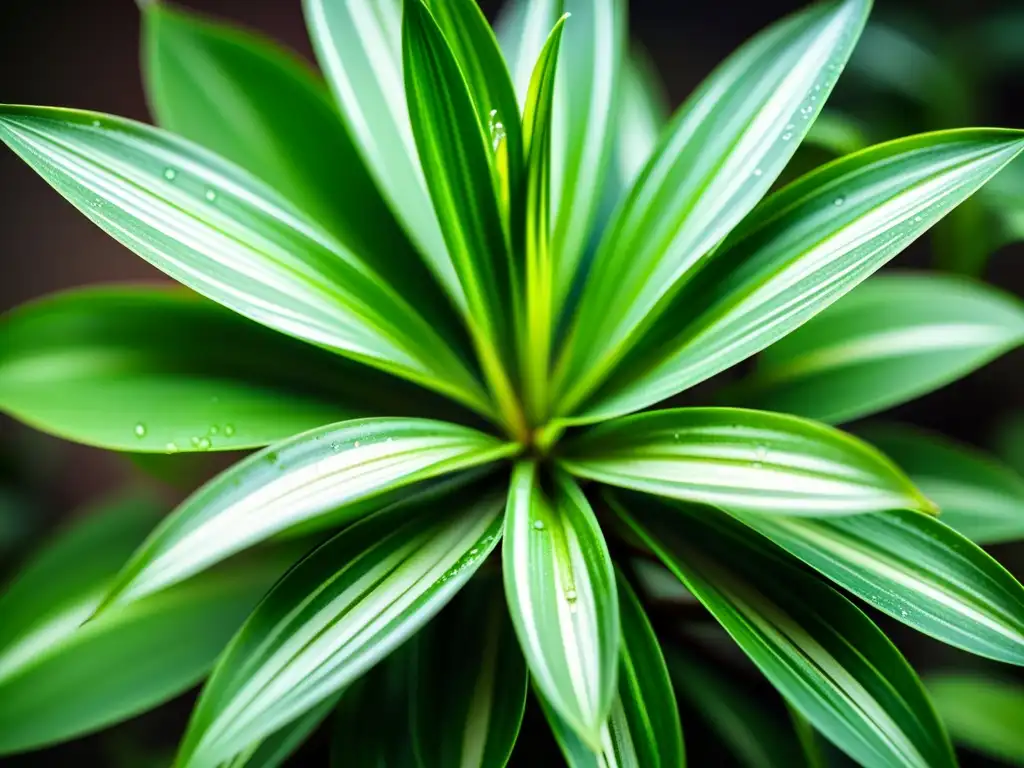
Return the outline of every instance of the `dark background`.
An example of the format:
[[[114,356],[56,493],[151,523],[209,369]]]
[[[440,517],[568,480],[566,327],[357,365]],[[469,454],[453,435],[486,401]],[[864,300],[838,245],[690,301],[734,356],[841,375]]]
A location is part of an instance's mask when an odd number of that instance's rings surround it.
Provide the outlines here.
[[[131,0],[0,0],[0,102],[82,107],[149,121],[138,66],[139,11]],[[0,311],[58,289],[101,282],[164,280],[161,274],[90,224],[11,153],[0,148]],[[677,106],[713,66],[759,28],[805,4],[789,0],[718,0],[714,2],[631,0],[631,35],[645,46],[660,71],[670,103]],[[36,538],[78,506],[113,489],[139,481],[138,469],[122,456],[66,443],[36,434],[0,416],[0,465],[0,469],[19,476],[19,491],[31,497]],[[1023,405],[1024,353],[1018,350],[960,382],[898,409],[895,415],[982,446],[989,445],[1001,419]],[[181,4],[268,33],[313,61],[298,0],[190,0]],[[921,18],[941,35],[999,10],[1020,7],[1024,0],[980,1],[877,0],[875,18]],[[1024,76],[1009,76],[990,85],[980,123],[1024,127]],[[1013,246],[995,255],[985,276],[989,280],[1024,298],[1024,248]],[[916,664],[940,663],[950,655],[935,644],[889,621],[881,622]],[[11,761],[20,765],[71,764],[82,756],[73,747]],[[895,262],[902,267],[927,264],[927,241],[922,241]],[[1024,566],[1014,550],[1004,547],[993,552],[1023,578]],[[500,3],[480,0],[491,18]],[[187,704],[178,703],[177,720],[187,716]],[[163,719],[142,719],[163,732]],[[842,102],[845,87],[841,81],[833,98]],[[7,570],[0,550],[0,576]],[[707,756],[709,762],[722,763],[722,756]],[[707,764],[696,757],[691,765]]]

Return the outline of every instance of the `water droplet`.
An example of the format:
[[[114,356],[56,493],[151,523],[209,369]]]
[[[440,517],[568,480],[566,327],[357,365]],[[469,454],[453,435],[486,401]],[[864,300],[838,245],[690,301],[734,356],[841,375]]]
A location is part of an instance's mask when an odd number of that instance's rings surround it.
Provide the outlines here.
[[[900,613],[902,617],[906,617],[908,616],[908,612],[906,610],[902,609],[901,608]]]
[[[224,425],[224,432],[225,436],[232,437],[235,433],[235,427],[230,423]]]
[[[759,177],[763,175],[763,170],[760,168],[758,168],[754,170],[753,175],[757,177]]]
[[[544,522],[540,520],[536,520],[533,524],[533,528],[538,531],[543,530],[545,526]]]
[[[781,135],[783,136],[781,137],[783,141],[788,141],[792,138],[792,134],[791,132],[787,132]]]
[[[356,448],[360,447],[360,441],[356,440],[353,444],[353,447]]]
[[[216,425],[211,425],[209,429],[209,433],[212,437],[212,435],[217,435],[219,432],[219,427]]]
[[[169,167],[164,170],[164,178],[169,181],[173,181],[177,175],[177,171],[174,169]]]
[[[578,597],[577,591],[574,589],[570,589],[566,591],[566,599],[571,603],[576,601]]]
[[[165,449],[167,453],[175,453],[179,450],[177,445],[174,441],[165,443]]]
[[[392,443],[394,439],[392,438],[394,437],[388,437],[385,442],[388,443]]]
[[[785,126],[785,130],[791,130],[795,128],[794,124],[790,123]]]
[[[211,441],[207,437],[203,437],[198,440],[197,447],[201,450],[209,450],[212,445]]]
[[[339,451],[341,446],[338,442],[331,442],[330,445],[331,450],[335,452]]]
[[[147,433],[147,429],[145,425],[140,422],[135,425],[134,429],[134,433],[136,437],[141,439],[145,437]]]
[[[834,199],[833,204],[838,207],[838,206],[842,206],[845,202],[845,197],[843,196],[839,196]]]
[[[98,119],[94,119],[91,123],[92,127],[100,127],[101,123]]]
[[[820,85],[822,84],[815,84],[813,88],[816,92],[820,91],[822,86]]]
[[[497,109],[492,109],[489,113],[488,125],[491,139],[492,151],[497,151],[502,142],[506,137],[506,130],[502,122],[497,119]]]
[[[470,550],[469,555],[472,556],[470,557],[475,556],[479,553],[479,549],[475,547]]]
[[[914,222],[919,223],[923,220],[922,216],[919,215],[914,217]]]
[[[190,438],[190,441],[193,447],[198,447],[200,442],[200,438],[198,436],[194,436]]]
[[[678,441],[679,439],[680,441],[680,436],[681,436],[679,432],[675,432],[673,435],[673,438]]]
[[[213,189],[207,189],[205,193],[205,199],[209,202],[214,202],[217,198],[217,192]]]

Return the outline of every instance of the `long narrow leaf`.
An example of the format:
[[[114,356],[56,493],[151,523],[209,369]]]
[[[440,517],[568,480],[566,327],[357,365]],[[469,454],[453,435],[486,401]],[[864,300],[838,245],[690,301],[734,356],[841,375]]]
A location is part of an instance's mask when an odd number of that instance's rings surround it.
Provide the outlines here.
[[[207,765],[235,754],[246,745],[273,732],[315,706],[363,674],[429,620],[461,588],[495,546],[501,535],[501,497],[477,485],[452,493],[441,492],[389,508],[344,531],[314,551],[282,579],[252,614],[219,662],[198,703],[178,757],[181,767]]]
[[[742,516],[747,524],[878,609],[939,640],[979,655],[1024,666],[1024,587],[984,551],[936,519],[913,512],[889,511],[871,514],[819,519],[774,516]]]
[[[465,299],[462,287],[447,251],[429,195],[413,137],[405,96],[401,44],[402,0],[303,0],[303,9],[316,54],[337,102],[342,117],[365,163],[394,214],[401,222],[456,305],[465,309]]]
[[[317,429],[248,457],[201,488],[160,525],[123,571],[107,604],[129,600],[180,580],[247,547],[298,527],[308,530],[342,524],[381,506],[401,489],[424,480],[498,460],[515,450],[492,437],[469,429],[438,421],[383,418],[356,420]]]
[[[759,201],[785,166],[829,94],[864,25],[870,0],[846,0],[842,2],[817,4],[764,30],[727,59],[683,105],[617,218],[604,237],[581,300],[569,353],[561,370],[562,413],[571,414],[622,357],[641,331],[664,311],[675,293],[692,277],[693,269]]]
[[[888,510],[894,507],[929,511],[934,507],[893,464],[867,444],[834,429],[798,418],[764,412],[722,408],[691,408],[645,413],[596,427],[570,443],[560,463],[574,474],[601,482],[656,494],[758,513],[819,516]]]
[[[258,447],[340,419],[380,414],[401,415],[414,403],[421,404],[424,414],[458,416],[451,403],[395,378],[263,328],[213,303],[184,290],[109,286],[70,291],[23,306],[0,319],[0,408],[41,429],[78,441],[124,451],[169,453]]]
[[[420,768],[503,768],[508,761],[520,729],[528,687],[527,671],[506,607],[499,578],[481,574],[463,589],[448,608],[413,640],[413,668],[411,672],[411,732]]]
[[[707,507],[677,503],[670,506],[651,498],[630,494],[612,501],[629,524],[702,602],[784,697],[826,737],[864,766],[894,768],[956,766],[951,747],[917,676],[884,634],[849,601],[796,566],[783,551],[739,523]]]
[[[976,543],[984,545],[1024,539],[1024,478],[992,457],[938,435],[895,424],[873,424],[857,429],[859,434],[886,453],[906,472],[921,491],[940,508],[942,521]]]
[[[742,404],[834,422],[860,418],[929,392],[975,370],[1024,342],[1024,303],[993,288],[959,277],[936,275],[876,275],[847,296],[769,348],[759,357],[757,371],[739,387]]]
[[[335,707],[340,697],[336,696],[327,699],[318,707],[314,708],[261,741],[257,742],[228,762],[222,764],[221,768],[279,768],[321,724]]]
[[[704,380],[776,342],[853,289],[984,184],[1024,148],[1024,132],[991,129],[964,129],[905,138],[844,157],[807,175],[765,200],[702,265],[674,300],[673,309],[654,325],[599,393],[575,415],[580,421],[605,418],[647,406]]]
[[[120,242],[180,282],[258,322],[435,389],[487,413],[490,409],[473,375],[432,326],[360,260],[263,183],[224,160],[172,134],[121,118],[81,111],[36,107],[0,106],[0,138],[85,215]]]
[[[560,474],[553,499],[548,497],[540,486],[535,464],[521,463],[514,472],[506,511],[503,569],[509,609],[534,682],[552,708],[582,740],[595,751],[601,749],[601,728],[611,707],[615,691],[620,636],[618,599],[611,560],[599,525],[584,495],[571,479]]]

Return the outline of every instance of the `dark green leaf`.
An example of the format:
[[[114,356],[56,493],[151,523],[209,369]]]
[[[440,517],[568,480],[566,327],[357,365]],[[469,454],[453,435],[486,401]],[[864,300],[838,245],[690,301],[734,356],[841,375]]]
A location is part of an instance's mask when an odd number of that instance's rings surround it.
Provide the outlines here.
[[[498,495],[476,484],[455,492],[439,491],[390,507],[343,531],[310,554],[282,579],[255,610],[218,663],[196,707],[177,760],[182,768],[211,764],[233,756],[255,740],[266,737],[358,678],[426,623],[462,587],[496,545],[501,535],[501,501]]]
[[[967,374],[1024,342],[1024,303],[985,284],[958,277],[933,274],[878,275],[762,353],[755,373],[739,387],[740,401],[753,407],[788,412],[830,422],[851,421],[929,392]]]
[[[759,535],[709,507],[678,503],[666,504],[651,497],[618,492],[613,502],[624,518],[699,599],[795,709],[807,718],[819,731],[863,766],[893,768],[955,766],[953,751],[916,675],[885,635],[849,601],[795,565],[786,554]]]
[[[950,673],[927,677],[926,684],[937,709],[955,741],[972,749],[1017,765],[1024,765],[1024,687],[1015,682],[986,676]]]

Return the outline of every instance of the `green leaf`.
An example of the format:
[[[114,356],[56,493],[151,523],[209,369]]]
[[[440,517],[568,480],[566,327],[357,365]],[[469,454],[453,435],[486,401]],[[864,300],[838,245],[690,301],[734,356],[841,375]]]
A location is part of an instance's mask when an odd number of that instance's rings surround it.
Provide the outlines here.
[[[603,419],[650,405],[700,382],[778,341],[855,287],[976,190],[1024,148],[1024,133],[994,129],[965,129],[906,138],[847,156],[808,174],[765,200],[693,274],[673,302],[673,307],[624,360],[617,375],[577,415],[576,421]]]
[[[146,90],[154,113],[163,127],[206,147],[252,172],[302,209],[387,279],[403,297],[444,317],[447,302],[381,196],[324,84],[297,56],[262,37],[233,26],[212,22],[161,2],[143,5],[143,58]]]
[[[553,27],[564,12],[564,0],[507,0],[503,5],[494,27],[504,56],[508,65],[519,104],[525,106],[536,63]]]
[[[482,574],[468,584],[445,610],[412,641],[414,649],[410,680],[413,690],[411,697],[411,732],[419,768],[447,768],[452,765],[467,768],[503,768],[510,758],[522,721],[528,686],[527,670],[506,608],[499,577]]]
[[[490,142],[475,115],[476,109],[459,65],[440,28],[420,0],[408,0],[403,7],[403,55],[407,99],[414,135],[432,199],[447,246],[466,297],[471,330],[483,371],[492,389],[507,425],[517,434],[526,434],[507,367],[514,349],[512,297],[517,293],[508,237],[495,191]]]
[[[322,704],[306,713],[268,737],[252,745],[227,763],[222,763],[221,768],[278,768],[321,724],[335,707],[340,697],[336,695],[325,700]]]
[[[738,395],[743,404],[833,422],[853,420],[915,398],[969,373],[1024,342],[1024,303],[992,287],[965,278],[935,274],[878,275],[768,349],[759,358],[756,372],[740,385]]]
[[[740,518],[754,529],[879,610],[943,642],[986,657],[1024,666],[1024,587],[984,551],[936,519],[913,512],[899,510],[822,519],[744,515]]]
[[[939,507],[942,521],[979,545],[986,545],[1024,539],[1024,478],[992,457],[938,435],[895,424],[877,424],[859,428],[857,432],[892,458],[912,479],[922,492]]]
[[[476,484],[455,493],[440,491],[385,509],[335,536],[304,559],[275,586],[253,613],[219,661],[195,709],[178,757],[181,767],[211,764],[231,756],[257,739],[265,737],[318,704],[359,677],[427,622],[465,583],[494,548],[501,535],[501,501],[497,495]]]
[[[565,26],[563,52],[560,56],[554,95],[554,117],[551,154],[551,202],[554,226],[551,231],[551,250],[555,257],[555,310],[560,309],[572,288],[599,209],[604,181],[611,162],[617,117],[622,107],[619,103],[620,76],[626,43],[627,10],[625,0],[564,0],[564,11],[571,15]]]
[[[331,0],[303,0],[303,8],[314,49],[348,130],[381,193],[457,307],[465,310],[465,295],[447,250],[430,198],[414,140],[405,95],[402,60],[402,0],[372,0],[356,2],[335,2]]]
[[[541,488],[535,464],[522,462],[514,470],[506,514],[503,565],[506,595],[515,628],[535,685],[568,727],[595,751],[601,749],[601,728],[611,708],[615,692],[620,636],[618,599],[610,555],[594,513],[579,487],[566,475],[558,474],[551,498]]]
[[[897,768],[956,766],[952,750],[917,676],[884,634],[848,600],[795,565],[785,553],[743,525],[708,507],[676,503],[671,505],[631,493],[612,500],[621,515],[700,600],[792,706],[818,730],[861,765]]]
[[[92,514],[32,560],[0,600],[0,701],[0,754],[32,749],[94,731],[147,710],[193,686],[204,676],[227,641],[282,569],[270,562],[251,564],[238,563],[90,619],[120,565],[157,518],[152,504],[129,499]]]
[[[180,580],[238,552],[284,531],[316,530],[345,523],[379,507],[401,490],[418,482],[498,460],[518,449],[487,435],[448,423],[419,419],[378,418],[348,421],[311,431],[246,458],[196,492],[159,526],[122,571],[116,588],[107,599],[107,604],[129,600]]]
[[[712,663],[700,663],[687,657],[681,651],[675,650],[667,655],[668,667],[677,692],[689,706],[710,728],[743,768],[776,768],[805,765],[799,744],[792,731],[765,709],[762,702],[740,690],[738,686],[722,676]]]
[[[68,291],[34,302],[0,317],[0,408],[38,428],[78,441],[122,451],[175,453],[179,451],[232,450],[262,446],[326,423],[356,416],[408,412],[413,403],[438,416],[446,401],[394,378],[268,330],[190,292],[163,288],[107,286]]]
[[[569,346],[557,379],[561,394],[560,413],[571,416],[691,278],[695,267],[759,201],[785,166],[821,108],[858,37],[871,3],[867,0],[817,4],[764,30],[727,59],[697,90],[680,109],[627,200],[603,238],[591,274],[583,292]]]
[[[526,164],[525,261],[522,274],[516,276],[524,294],[515,300],[522,302],[522,321],[518,333],[521,376],[527,410],[535,423],[544,421],[549,403],[547,388],[550,374],[552,335],[556,325],[557,309],[555,305],[555,244],[551,236],[552,110],[554,105],[556,70],[567,16],[563,16],[553,29],[537,61],[524,112],[524,133],[527,150]]]
[[[832,516],[900,508],[932,511],[932,505],[891,462],[866,443],[832,428],[798,418],[766,412],[724,408],[688,408],[644,413],[598,426],[570,442],[560,463],[573,474],[597,481],[674,498],[717,505],[732,510],[785,515]]]
[[[0,138],[83,213],[114,238],[180,282],[257,322],[434,389],[487,414],[491,410],[473,375],[433,327],[356,256],[308,220],[271,189],[232,164],[169,133],[121,118],[81,111],[36,107],[0,106]]]
[[[934,703],[954,741],[982,753],[1019,765],[1024,764],[1024,687],[1015,682],[987,676],[958,673],[944,673],[929,677],[925,681]]]

